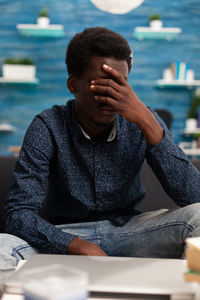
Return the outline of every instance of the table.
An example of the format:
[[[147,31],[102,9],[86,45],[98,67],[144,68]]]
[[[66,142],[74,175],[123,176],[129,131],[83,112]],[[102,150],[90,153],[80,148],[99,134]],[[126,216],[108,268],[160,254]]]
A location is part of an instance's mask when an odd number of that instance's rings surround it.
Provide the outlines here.
[[[136,300],[157,300],[165,299],[175,300],[177,299],[186,300],[190,299],[191,300],[191,297],[188,298],[187,295],[184,294],[184,299],[181,297],[180,299],[180,295],[175,295],[179,297],[178,298],[173,296],[171,297],[166,296],[168,295],[157,296],[153,295],[151,296],[149,295],[147,299],[147,296],[140,296],[142,295],[136,296],[130,295],[130,294],[125,297],[119,296],[120,294],[115,293],[114,296],[112,293],[112,297],[110,297],[103,295],[94,295],[94,294],[87,299],[90,300],[103,300],[101,299],[108,300],[120,300],[124,299],[129,300],[127,299]],[[13,294],[6,294],[4,293],[2,297],[2,300],[22,300],[25,298],[21,295]],[[198,284],[193,284],[193,286],[192,290],[195,292],[196,296],[194,299],[192,296],[192,300],[199,300],[200,300],[200,288]],[[18,265],[16,269],[16,270],[20,268],[20,267],[27,262],[22,260]],[[185,266],[185,261],[180,260],[180,263],[183,262]],[[166,266],[166,261],[168,260],[165,260],[165,264]]]

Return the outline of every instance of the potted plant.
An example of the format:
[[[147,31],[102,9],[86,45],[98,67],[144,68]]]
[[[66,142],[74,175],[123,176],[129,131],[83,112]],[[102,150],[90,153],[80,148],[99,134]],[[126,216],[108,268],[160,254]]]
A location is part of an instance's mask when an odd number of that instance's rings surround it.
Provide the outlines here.
[[[26,81],[30,80],[34,80],[35,78],[36,71],[36,67],[31,59],[27,58],[8,58],[6,59],[5,59],[2,66],[2,70],[3,78],[7,80],[22,80]]]
[[[196,148],[200,148],[200,134],[198,133],[197,133],[193,135],[193,139],[194,139],[196,144]]]
[[[47,8],[43,8],[40,12],[37,19],[37,24],[42,27],[48,26],[50,22],[50,20],[48,16],[48,12]]]
[[[150,27],[157,29],[157,28],[161,28],[163,24],[161,19],[160,15],[156,13],[157,14],[154,14],[149,17],[149,23]]]
[[[192,103],[190,109],[188,113],[188,117],[186,121],[186,128],[191,130],[193,129],[197,129],[195,128],[200,127],[200,89],[197,89],[194,96],[193,95]]]

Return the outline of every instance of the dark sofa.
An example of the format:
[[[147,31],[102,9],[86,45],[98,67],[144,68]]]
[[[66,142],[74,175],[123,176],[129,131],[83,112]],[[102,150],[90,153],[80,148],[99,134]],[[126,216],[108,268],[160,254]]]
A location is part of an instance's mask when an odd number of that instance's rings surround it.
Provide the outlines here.
[[[147,193],[145,199],[141,203],[140,207],[143,212],[154,210],[162,208],[172,208],[176,206],[170,197],[166,194],[158,180],[153,173],[151,169],[146,162],[143,165],[141,174],[144,185]],[[12,177],[13,172],[17,158],[16,156],[0,156],[0,232],[4,231],[3,230],[2,225],[2,216],[4,204],[6,200],[8,192]],[[193,160],[194,165],[200,170],[200,160]]]

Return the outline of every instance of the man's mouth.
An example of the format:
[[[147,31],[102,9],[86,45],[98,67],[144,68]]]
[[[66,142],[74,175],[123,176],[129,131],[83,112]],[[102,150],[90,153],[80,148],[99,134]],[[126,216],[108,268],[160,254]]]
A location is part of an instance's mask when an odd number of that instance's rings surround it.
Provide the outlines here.
[[[109,104],[103,103],[98,103],[98,107],[101,111],[106,112],[116,112]],[[96,94],[96,95],[106,96],[108,95],[97,93]]]
[[[115,112],[115,111],[110,105],[102,103],[101,104],[100,102],[98,106],[101,111],[106,111]]]

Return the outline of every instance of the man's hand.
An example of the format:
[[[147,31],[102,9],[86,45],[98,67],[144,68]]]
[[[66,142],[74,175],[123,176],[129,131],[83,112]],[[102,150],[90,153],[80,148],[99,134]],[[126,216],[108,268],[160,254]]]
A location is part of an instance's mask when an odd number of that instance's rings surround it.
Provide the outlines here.
[[[102,67],[106,73],[110,75],[110,79],[103,79],[103,78],[90,81],[92,82],[90,87],[92,91],[100,93],[101,95],[95,96],[96,101],[108,104],[115,110],[117,111],[125,118],[129,121],[138,125],[142,131],[148,143],[152,144],[157,144],[162,140],[163,136],[163,130],[158,122],[150,111],[142,102],[137,96],[132,89],[121,73],[109,66],[104,64]]]
[[[67,249],[67,253],[70,254],[78,255],[95,256],[107,256],[107,254],[95,244],[93,243],[77,237],[72,240]]]

